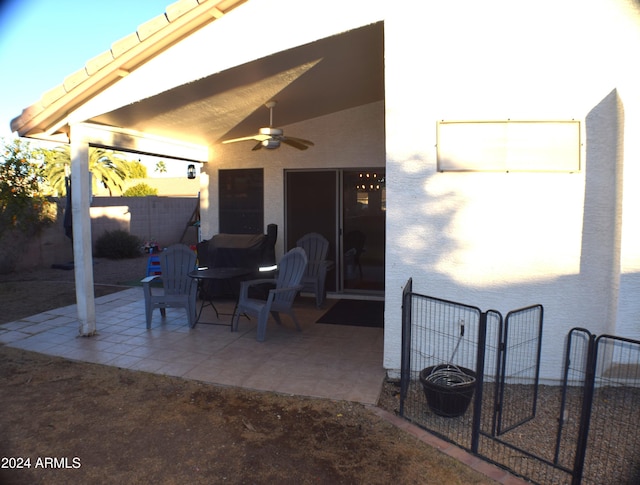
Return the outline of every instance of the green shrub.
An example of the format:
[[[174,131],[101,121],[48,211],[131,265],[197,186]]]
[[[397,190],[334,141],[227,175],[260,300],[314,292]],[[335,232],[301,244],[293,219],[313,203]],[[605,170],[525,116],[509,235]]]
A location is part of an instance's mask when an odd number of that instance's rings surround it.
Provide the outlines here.
[[[129,188],[123,193],[123,197],[134,197],[157,196],[158,194],[158,190],[152,187],[145,183],[139,183]]]
[[[41,185],[42,179],[42,169],[35,152],[31,149],[29,144],[19,139],[7,143],[0,139],[0,239],[6,232],[14,230],[18,231],[29,237],[39,233],[42,229],[56,220],[56,206],[45,198]]]
[[[125,259],[138,257],[141,253],[141,239],[122,230],[116,230],[112,231],[107,231],[98,238],[95,245],[95,256],[111,259]]]

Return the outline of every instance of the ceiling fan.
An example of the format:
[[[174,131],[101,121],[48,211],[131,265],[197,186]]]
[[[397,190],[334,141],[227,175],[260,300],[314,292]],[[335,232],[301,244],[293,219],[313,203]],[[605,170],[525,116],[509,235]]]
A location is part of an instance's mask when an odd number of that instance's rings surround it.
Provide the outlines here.
[[[270,110],[270,120],[269,127],[260,128],[258,134],[251,136],[232,139],[223,141],[222,144],[253,140],[258,142],[252,150],[254,151],[262,148],[273,149],[278,148],[282,142],[300,150],[305,150],[310,146],[315,145],[311,141],[294,137],[284,136],[284,131],[280,128],[273,128],[273,109],[276,105],[276,101],[269,101],[264,106]]]

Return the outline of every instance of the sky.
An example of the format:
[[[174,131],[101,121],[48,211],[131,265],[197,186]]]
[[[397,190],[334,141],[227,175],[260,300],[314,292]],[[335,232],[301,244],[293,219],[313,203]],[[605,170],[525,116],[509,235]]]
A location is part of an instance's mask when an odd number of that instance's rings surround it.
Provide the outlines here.
[[[0,137],[11,138],[10,121],[21,114],[23,109],[37,102],[45,92],[61,84],[67,76],[83,68],[88,60],[108,50],[114,42],[136,31],[139,25],[165,12],[166,7],[176,0],[0,0]]]

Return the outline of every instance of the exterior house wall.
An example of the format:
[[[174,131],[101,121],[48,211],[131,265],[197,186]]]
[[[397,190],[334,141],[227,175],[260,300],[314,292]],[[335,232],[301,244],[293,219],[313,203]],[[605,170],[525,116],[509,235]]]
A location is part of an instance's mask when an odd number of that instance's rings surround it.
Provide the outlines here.
[[[303,153],[283,146],[280,150],[252,152],[246,144],[210,145],[210,159],[201,177],[203,238],[217,233],[217,171],[222,168],[265,168],[265,223],[284,224],[284,169],[294,168],[386,166],[387,193],[385,341],[384,366],[391,370],[400,368],[400,339],[401,291],[408,278],[413,277],[415,291],[503,312],[531,304],[543,303],[545,310],[542,377],[549,380],[560,377],[566,331],[578,325],[598,334],[612,333],[640,339],[640,236],[637,222],[640,218],[640,136],[640,81],[636,60],[640,38],[640,8],[632,0],[544,0],[530,4],[505,0],[446,2],[403,0],[394,3],[360,0],[328,0],[324,2],[281,0],[277,8],[298,21],[274,29],[272,0],[251,0],[146,64],[80,108],[72,117],[79,121],[173,87],[267,55],[383,19],[385,36],[385,101],[284,127],[286,133],[313,140],[317,145]],[[573,173],[438,172],[436,164],[436,124],[438,120],[579,120],[582,129],[581,170]],[[248,115],[260,103],[248,87],[243,99],[228,100]],[[281,255],[283,236],[279,236],[277,250]],[[212,51],[201,46],[220,46]]]
[[[631,66],[639,37],[638,9],[628,2],[540,2],[528,5],[503,0],[479,3],[405,2],[385,18],[387,191],[387,233],[385,331],[385,368],[399,369],[401,289],[411,275],[414,279],[413,291],[504,312],[540,302],[546,308],[541,376],[550,380],[560,377],[566,331],[575,326],[585,327],[596,334],[615,333],[637,338],[640,332],[638,299],[631,301],[638,288],[638,235],[631,218],[638,216],[637,183],[638,136],[639,78]],[[436,120],[505,120],[580,120],[583,126],[582,171],[575,173],[439,173],[436,169]]]

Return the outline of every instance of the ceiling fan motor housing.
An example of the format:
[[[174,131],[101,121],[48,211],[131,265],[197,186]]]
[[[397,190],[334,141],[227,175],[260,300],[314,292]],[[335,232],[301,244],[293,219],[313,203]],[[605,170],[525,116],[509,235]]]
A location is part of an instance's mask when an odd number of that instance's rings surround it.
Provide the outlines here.
[[[263,127],[265,128],[260,128],[259,131],[260,135],[277,136],[282,136],[283,134],[283,130],[279,128],[267,127]]]
[[[280,147],[280,141],[277,137],[283,136],[283,130],[279,128],[268,127],[264,127],[259,129],[259,134],[265,136],[269,136],[270,138],[261,141],[262,146],[268,149],[274,149]]]

